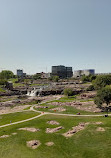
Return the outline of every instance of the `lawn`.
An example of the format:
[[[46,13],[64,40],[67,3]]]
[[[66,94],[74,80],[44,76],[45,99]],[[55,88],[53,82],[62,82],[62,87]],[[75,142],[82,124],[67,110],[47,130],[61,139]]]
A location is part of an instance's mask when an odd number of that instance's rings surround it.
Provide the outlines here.
[[[108,118],[102,117],[71,117],[61,116],[46,115],[34,120],[20,124],[15,125],[3,128],[1,128],[0,132],[0,136],[4,134],[10,134],[17,131],[17,135],[13,135],[8,138],[1,138],[0,141],[0,158],[53,158],[104,158],[110,158],[111,152],[111,119],[109,116]],[[71,137],[67,139],[62,135],[62,134],[70,129],[74,126],[78,125],[81,122],[90,122],[90,124],[83,130],[75,134]],[[62,126],[65,128],[56,133],[50,134],[45,133],[46,128],[48,127],[52,128],[58,126],[56,125],[50,125],[46,122],[50,120],[55,120],[59,122],[61,127]],[[32,149],[27,147],[26,145],[26,141],[34,140],[35,139],[40,140],[41,144],[37,149]],[[38,128],[41,130],[40,131],[33,133],[34,132],[22,131],[18,131],[17,129],[22,127],[33,127]],[[97,132],[96,129],[98,127],[104,127],[106,131],[104,132]],[[55,142],[54,143],[54,145],[49,147],[44,144],[49,141]],[[92,124],[92,122],[97,122],[100,121],[104,124],[98,125]]]
[[[61,107],[66,109],[66,111],[63,111],[63,112],[58,112],[58,111],[56,111],[57,113],[63,113],[63,114],[77,114],[79,111],[81,115],[87,115],[87,114],[98,114],[98,113],[94,113],[94,112],[87,112],[87,111],[80,110],[70,106],[61,106]],[[44,112],[52,112],[52,113],[55,113],[55,111],[54,110],[50,110],[54,108],[60,107],[60,106],[55,106],[55,105],[49,105],[50,104],[44,103],[44,104],[40,104],[40,106],[48,106],[48,108],[36,108],[36,106],[34,107],[34,109],[39,111],[44,111]],[[100,113],[99,114],[100,114]]]
[[[12,123],[15,122],[27,119],[38,115],[39,113],[31,111],[25,111],[23,112],[19,112],[7,114],[4,114],[0,115],[0,126],[5,124],[9,124],[11,120]]]
[[[50,103],[56,102],[60,102],[64,103],[76,101],[77,102],[86,102],[91,101],[93,101],[93,99],[89,99],[85,100],[76,99],[76,96],[72,96],[68,97],[63,97],[58,100],[49,101],[45,103],[39,105],[41,106],[48,106],[48,108],[38,108],[37,110],[36,106],[39,106],[37,105],[36,104],[34,109],[39,111],[50,112],[55,113],[55,111],[50,109],[54,108],[61,107],[66,109],[66,111],[60,112],[56,111],[57,113],[70,114],[76,114],[80,112],[81,115],[87,115],[90,114],[88,115],[92,114],[95,115],[93,114],[97,115],[95,114],[99,115],[97,114],[106,114],[106,112],[102,113],[104,112],[100,113],[90,112],[82,110],[77,109],[74,107],[62,105],[63,106],[50,105],[52,104]],[[90,103],[90,102],[89,103],[89,105],[86,106],[90,106]],[[49,102],[50,104],[48,104]]]
[[[16,87],[22,86],[21,87],[26,85],[23,83],[13,83],[13,87],[15,88]]]

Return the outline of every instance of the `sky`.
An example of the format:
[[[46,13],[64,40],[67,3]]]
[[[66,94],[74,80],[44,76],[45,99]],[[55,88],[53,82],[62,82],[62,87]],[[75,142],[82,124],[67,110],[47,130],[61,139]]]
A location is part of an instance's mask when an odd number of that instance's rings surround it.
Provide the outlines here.
[[[95,69],[96,73],[106,73],[111,72],[111,7],[111,0],[0,0],[0,71],[5,70],[10,70],[16,73],[16,69],[22,69],[28,74],[34,74],[38,72],[51,72],[51,66],[62,65],[68,66],[72,66],[73,70],[86,69]]]

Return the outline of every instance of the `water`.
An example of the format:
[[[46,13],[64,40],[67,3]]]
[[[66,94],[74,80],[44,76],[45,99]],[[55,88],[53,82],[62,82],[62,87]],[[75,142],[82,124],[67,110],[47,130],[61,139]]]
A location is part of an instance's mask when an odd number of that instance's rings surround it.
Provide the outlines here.
[[[29,96],[37,96],[38,93],[38,97],[42,91],[43,90],[49,87],[49,85],[46,86],[41,86],[36,88],[35,86],[34,89],[30,91],[28,91],[26,95]]]

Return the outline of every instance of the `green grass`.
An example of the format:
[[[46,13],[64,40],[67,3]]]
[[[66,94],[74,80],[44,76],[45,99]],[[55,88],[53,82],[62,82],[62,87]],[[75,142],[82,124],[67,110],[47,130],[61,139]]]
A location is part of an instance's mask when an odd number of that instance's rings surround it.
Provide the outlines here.
[[[46,103],[59,102],[63,102],[63,103],[76,101],[85,102],[89,101],[93,101],[93,99],[85,100],[80,100],[76,99],[76,96],[72,96],[68,97],[63,97],[58,100],[49,101],[43,104],[40,104],[40,106],[46,106],[50,107],[45,109],[43,108],[38,108],[40,109],[35,108],[33,109],[46,112],[51,112],[53,113],[56,112],[51,110],[50,109],[58,107],[60,107],[60,106],[50,105],[52,104],[48,104]],[[101,113],[88,112],[89,111],[80,110],[73,107],[67,106],[63,105],[65,106],[61,106],[62,107],[66,109],[66,111],[62,112],[60,112],[56,111],[57,113],[61,113],[65,114],[63,113],[70,114],[78,114],[76,113],[81,112],[79,113],[83,115],[92,114],[99,114]],[[101,115],[102,114],[103,114],[102,112]]]
[[[68,102],[75,101],[76,95],[75,96],[63,97],[58,100],[55,101],[59,102]]]
[[[22,110],[29,110],[31,106],[28,107]]]
[[[4,102],[14,100],[18,99],[17,95],[16,97],[14,96],[15,97],[11,96],[9,97],[8,95],[7,97],[1,96],[0,98],[0,102]]]
[[[79,99],[75,98],[79,95],[74,95],[76,96],[64,97],[63,97],[58,100],[54,100],[50,102],[71,102],[75,101],[82,102],[92,101],[95,100],[91,98],[89,99]]]
[[[5,90],[4,89],[0,87],[0,92],[5,92]]]
[[[110,158],[111,152],[111,118],[99,117],[73,117],[59,116],[47,115],[37,119],[27,122],[3,128],[0,129],[0,136],[6,134],[10,134],[14,132],[17,132],[18,134],[14,136],[10,136],[9,138],[0,139],[0,158],[53,158]],[[81,122],[99,122],[97,121],[102,121],[104,125],[96,125],[92,124],[88,125],[85,129],[75,134],[70,138],[66,139],[62,134],[70,129],[74,126],[78,125]],[[49,121],[50,120],[55,120],[59,122],[61,127],[62,126],[65,128],[56,133],[50,134],[46,134],[45,131],[47,127],[48,127],[52,128],[57,126],[50,125],[45,122]],[[35,139],[40,140],[41,144],[38,148],[34,150],[27,147],[26,145],[26,141],[33,140]],[[34,133],[26,131],[18,131],[17,129],[23,127],[35,127],[40,129],[40,131]],[[104,132],[98,132],[97,133],[96,128],[100,126],[103,127],[107,130]],[[54,146],[49,147],[44,144],[47,142],[50,141],[54,142]]]
[[[25,86],[25,84],[21,83],[14,83],[13,85],[14,87]]]
[[[70,114],[77,114],[79,111],[81,115],[92,114],[96,114],[93,112],[89,112],[77,109],[73,107],[67,106],[60,106],[48,105],[44,103],[45,104],[40,104],[40,106],[47,106],[50,108],[34,108],[34,109],[39,111],[50,112],[55,113],[55,111],[51,110],[52,108],[61,107],[65,108],[66,110],[67,111],[60,112],[56,111],[57,113]]]
[[[14,83],[19,80],[18,79],[18,78],[12,78],[8,80],[12,82]]]
[[[35,116],[39,114],[40,113],[38,113],[31,111],[26,111],[22,112],[19,112],[7,114],[4,114],[0,115],[0,126],[5,124],[9,124],[11,120],[12,123],[15,122],[27,119]]]
[[[42,86],[47,85],[49,84],[32,84],[29,86]]]

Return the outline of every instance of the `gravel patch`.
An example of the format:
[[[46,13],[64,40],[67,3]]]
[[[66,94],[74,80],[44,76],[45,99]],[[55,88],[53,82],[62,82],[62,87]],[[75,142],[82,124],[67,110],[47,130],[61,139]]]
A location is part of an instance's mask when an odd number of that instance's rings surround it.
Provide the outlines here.
[[[61,112],[66,111],[66,109],[62,107],[59,107],[55,108],[49,110]]]
[[[72,136],[76,133],[84,129],[86,125],[90,124],[88,123],[79,123],[79,125],[71,128],[73,129],[71,130],[70,130],[67,132],[62,135],[66,137],[71,137]]]
[[[4,135],[0,136],[0,138],[7,138],[11,136],[9,135]]]
[[[30,140],[32,141],[28,141],[26,142],[27,146],[33,149],[36,149],[39,145],[40,147],[40,143],[41,144],[39,140]]]
[[[48,142],[44,144],[48,146],[53,146],[55,144],[52,142]]]
[[[59,125],[60,123],[56,121],[52,120],[50,121],[49,121],[46,123],[53,125]]]
[[[33,128],[27,127],[23,128],[19,128],[18,130],[23,130],[27,131],[34,132],[40,131],[40,129],[38,129],[31,127]]]
[[[95,130],[98,131],[104,132],[106,130],[104,128],[100,127],[99,127]]]
[[[61,126],[54,128],[48,128],[46,129],[46,133],[54,133],[64,128]]]

